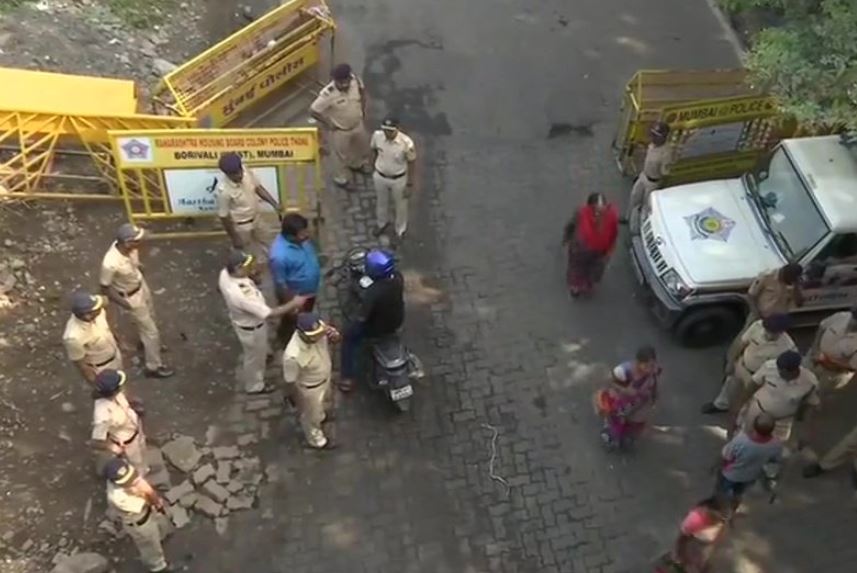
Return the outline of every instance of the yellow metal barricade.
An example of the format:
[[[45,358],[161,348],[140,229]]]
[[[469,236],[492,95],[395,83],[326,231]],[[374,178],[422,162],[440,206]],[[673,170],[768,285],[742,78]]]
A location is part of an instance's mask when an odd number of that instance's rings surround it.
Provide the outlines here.
[[[746,70],[712,70],[708,71],[638,71],[626,86],[613,147],[618,166],[624,175],[636,175],[641,167],[652,123],[661,120],[671,124],[674,130],[672,142],[676,147],[679,159],[669,183],[695,179],[725,176],[753,162],[760,153],[789,131],[789,127],[777,113],[772,99],[750,88],[746,83]]]
[[[158,100],[173,113],[180,116],[197,118],[200,127],[220,127],[235,119],[240,113],[311,68],[320,60],[320,45],[322,37],[329,32],[332,47],[335,26],[324,0],[289,0],[241,30],[166,75],[156,95]]]
[[[280,212],[299,211],[317,224],[322,220],[322,182],[319,151],[318,132],[316,128],[291,129],[215,130],[200,129],[169,131],[110,131],[110,137],[122,192],[129,220],[136,223],[160,224],[161,229],[152,229],[154,236],[165,238],[213,236],[223,234],[217,216],[217,194],[222,175],[217,167],[220,156],[230,151],[241,155],[245,168],[251,170],[259,181],[279,203]],[[190,220],[194,222],[193,228],[176,228]]]
[[[125,129],[168,129],[188,126],[191,121],[181,118],[136,114],[137,104],[134,83],[131,81],[4,68],[0,68],[0,84],[11,88],[0,92],[0,198],[41,198],[102,199],[110,196],[103,193],[70,193],[62,191],[61,180],[85,181],[94,184],[105,182],[112,186],[117,182],[108,135],[108,130]],[[57,183],[50,186],[45,180]]]

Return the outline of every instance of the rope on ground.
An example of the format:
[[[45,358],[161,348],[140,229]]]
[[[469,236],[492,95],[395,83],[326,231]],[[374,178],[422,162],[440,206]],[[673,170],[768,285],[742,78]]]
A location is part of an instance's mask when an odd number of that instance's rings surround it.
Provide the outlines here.
[[[499,430],[494,426],[484,423],[480,426],[493,432],[490,445],[490,452],[491,454],[489,462],[489,477],[493,480],[505,486],[506,498],[509,497],[511,490],[511,486],[507,480],[501,476],[497,475],[494,468],[495,461],[497,457],[497,440],[499,436]]]

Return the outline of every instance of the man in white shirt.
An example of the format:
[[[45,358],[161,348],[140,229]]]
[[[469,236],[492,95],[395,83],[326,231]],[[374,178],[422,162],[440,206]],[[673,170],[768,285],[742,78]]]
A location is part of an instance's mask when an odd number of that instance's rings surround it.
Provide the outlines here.
[[[160,335],[155,319],[154,305],[150,289],[142,273],[142,265],[139,259],[140,242],[145,236],[144,230],[127,222],[118,229],[116,239],[103,258],[100,273],[100,282],[102,293],[121,308],[129,311],[136,326],[145,354],[145,376],[152,378],[167,378],[173,376],[173,370],[166,366],[162,360]]]
[[[122,357],[117,341],[108,324],[105,311],[106,297],[91,294],[85,291],[80,290],[73,293],[71,301],[72,316],[68,320],[63,335],[63,341],[68,357],[77,368],[88,383],[93,385],[98,372],[107,369],[122,369]]]
[[[283,305],[272,308],[268,306],[254,279],[256,275],[254,257],[242,251],[235,250],[230,253],[225,267],[220,273],[218,286],[226,304],[233,327],[242,347],[242,363],[238,373],[243,382],[245,391],[250,394],[271,392],[274,388],[264,382],[265,365],[269,347],[268,334],[268,321],[286,314],[296,312],[305,304],[307,296],[295,296]]]
[[[409,189],[413,187],[416,177],[415,163],[416,153],[413,140],[399,129],[398,121],[392,118],[386,118],[379,129],[373,133],[370,144],[374,157],[374,172],[373,179],[376,195],[376,212],[377,226],[375,230],[376,236],[383,233],[388,224],[388,216],[390,196],[393,200],[395,213],[395,233],[399,239],[405,234],[408,224],[408,199]]]

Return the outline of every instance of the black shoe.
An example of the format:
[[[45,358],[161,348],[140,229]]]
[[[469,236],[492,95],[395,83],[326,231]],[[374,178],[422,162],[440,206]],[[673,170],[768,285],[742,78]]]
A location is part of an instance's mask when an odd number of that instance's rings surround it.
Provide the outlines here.
[[[275,385],[266,383],[261,389],[253,392],[245,391],[246,394],[253,395],[269,394],[274,392],[276,389]]]
[[[175,372],[174,370],[166,366],[162,366],[157,369],[153,370],[147,369],[144,370],[144,374],[146,378],[152,378],[165,379],[174,376]]]
[[[629,219],[626,217],[620,217],[618,221],[619,224],[621,225],[625,225],[629,224]]]
[[[824,469],[817,463],[813,463],[803,468],[802,474],[804,478],[812,478],[820,475],[824,473]]]
[[[850,469],[850,476],[852,484],[852,486],[856,491],[857,489],[857,468],[855,468],[852,463],[852,465]]]
[[[724,413],[728,411],[728,409],[722,409],[718,407],[712,402],[709,402],[704,404],[701,408],[701,412],[704,414],[715,414]]]

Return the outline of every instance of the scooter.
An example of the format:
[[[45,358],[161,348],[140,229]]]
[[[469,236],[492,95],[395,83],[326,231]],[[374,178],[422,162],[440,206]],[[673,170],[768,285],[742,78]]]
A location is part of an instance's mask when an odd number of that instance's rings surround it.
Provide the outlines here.
[[[399,332],[382,338],[368,340],[371,358],[368,370],[368,385],[374,390],[384,392],[393,405],[401,412],[408,411],[414,392],[411,380],[424,378],[424,370],[418,357],[405,346]],[[356,314],[364,291],[372,285],[372,279],[365,274],[365,260],[368,250],[364,248],[359,247],[348,250],[342,262],[326,273],[326,278],[334,277],[331,282],[337,287],[339,304],[345,319],[349,322]]]

